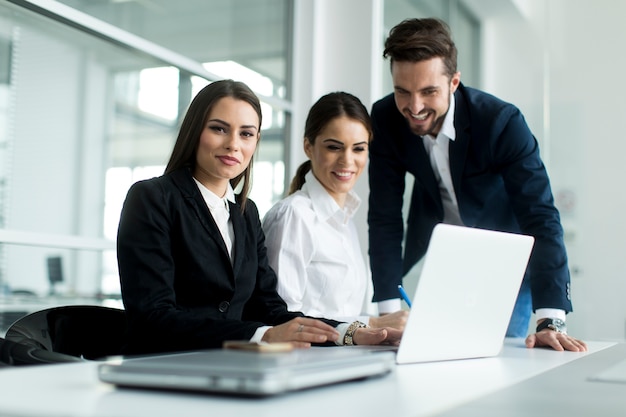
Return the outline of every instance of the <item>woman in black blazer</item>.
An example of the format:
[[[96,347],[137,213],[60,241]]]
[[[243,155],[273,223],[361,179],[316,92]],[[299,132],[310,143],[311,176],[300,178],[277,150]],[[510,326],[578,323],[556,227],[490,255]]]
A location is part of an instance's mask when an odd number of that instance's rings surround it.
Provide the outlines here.
[[[209,84],[194,98],[184,119],[164,175],[160,177],[138,182],[130,188],[122,210],[117,239],[117,251],[122,293],[129,326],[128,354],[189,350],[221,347],[226,340],[245,340],[271,342],[293,342],[298,348],[316,344],[398,344],[402,333],[394,329],[370,329],[357,322],[349,324],[330,320],[309,318],[298,312],[290,312],[276,290],[276,276],[268,264],[263,234],[257,208],[248,197],[253,156],[260,138],[261,110],[258,98],[245,84],[227,79]],[[241,191],[236,196],[233,190],[239,186]]]

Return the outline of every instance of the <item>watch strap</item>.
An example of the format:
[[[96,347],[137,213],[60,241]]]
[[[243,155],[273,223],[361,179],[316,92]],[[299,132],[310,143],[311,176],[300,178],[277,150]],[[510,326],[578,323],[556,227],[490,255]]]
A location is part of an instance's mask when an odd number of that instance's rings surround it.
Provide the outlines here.
[[[550,329],[559,333],[566,334],[566,326],[564,321],[560,319],[545,318],[542,322],[537,325],[536,330],[537,333],[545,329]]]

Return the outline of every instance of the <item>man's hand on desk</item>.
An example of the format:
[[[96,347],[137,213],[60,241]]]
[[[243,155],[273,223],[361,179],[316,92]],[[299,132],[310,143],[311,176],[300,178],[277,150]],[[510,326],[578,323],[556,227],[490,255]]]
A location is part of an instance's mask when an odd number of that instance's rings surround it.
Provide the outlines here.
[[[568,350],[569,351],[587,351],[587,345],[582,341],[574,338],[564,333],[561,333],[551,329],[544,329],[536,333],[528,336],[525,343],[527,348],[542,347],[549,347],[555,350],[560,351]]]

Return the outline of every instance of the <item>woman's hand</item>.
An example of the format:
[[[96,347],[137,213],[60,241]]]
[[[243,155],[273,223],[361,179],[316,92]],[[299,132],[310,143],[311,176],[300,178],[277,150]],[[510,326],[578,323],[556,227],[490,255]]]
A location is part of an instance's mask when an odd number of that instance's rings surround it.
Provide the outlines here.
[[[291,342],[295,347],[302,348],[310,347],[312,343],[317,343],[334,342],[338,339],[339,335],[336,329],[329,325],[319,320],[309,318],[299,317],[282,324],[273,327],[267,330],[262,339],[262,341],[270,343],[277,342]]]
[[[398,346],[402,337],[403,331],[393,328],[388,327],[386,328],[360,328],[356,330],[353,336],[353,340],[356,345],[391,345]]]
[[[391,327],[400,330],[404,330],[409,315],[408,311],[400,310],[393,313],[387,314],[382,315],[378,317],[369,317],[369,323],[370,327],[375,328]]]

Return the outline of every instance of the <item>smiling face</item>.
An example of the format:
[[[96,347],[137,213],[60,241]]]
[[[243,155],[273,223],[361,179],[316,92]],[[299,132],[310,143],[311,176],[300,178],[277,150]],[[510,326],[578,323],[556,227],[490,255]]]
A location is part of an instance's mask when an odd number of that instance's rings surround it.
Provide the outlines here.
[[[196,157],[197,164],[194,173],[194,177],[210,190],[219,196],[224,196],[229,181],[239,175],[247,168],[256,149],[260,134],[259,118],[253,107],[245,101],[229,97],[218,100],[210,112],[200,137]]]
[[[446,74],[446,70],[442,59],[438,57],[418,62],[394,61],[391,68],[396,106],[408,122],[411,131],[417,135],[423,136],[429,134],[436,136],[442,125],[450,104],[450,95],[455,92],[460,82],[460,72],[455,73],[451,78]]]
[[[368,153],[369,132],[361,122],[345,116],[341,116],[330,121],[312,142],[305,138],[304,145],[305,153],[311,161],[311,169],[314,175],[338,204],[343,207],[347,193],[352,189],[367,163]]]

